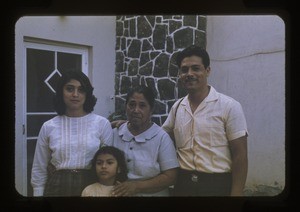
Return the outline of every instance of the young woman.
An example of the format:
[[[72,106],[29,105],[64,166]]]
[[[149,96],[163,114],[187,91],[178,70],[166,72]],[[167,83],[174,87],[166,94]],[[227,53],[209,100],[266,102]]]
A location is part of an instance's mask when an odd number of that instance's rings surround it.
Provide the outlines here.
[[[38,138],[33,162],[31,182],[35,196],[80,196],[83,189],[92,182],[89,178],[90,174],[91,159],[102,143],[107,142],[112,139],[112,131],[110,122],[104,117],[92,113],[97,100],[93,93],[93,88],[88,78],[84,73],[72,71],[64,73],[57,85],[56,94],[54,101],[54,108],[58,115],[44,123],[40,131]]]
[[[82,196],[90,196],[94,197],[101,196],[111,196],[111,193],[114,186],[115,185],[124,181],[127,180],[127,168],[125,158],[123,152],[117,148],[110,146],[104,146],[99,149],[96,153],[92,161],[92,169],[97,177],[97,182],[90,185],[85,188],[82,193]]]

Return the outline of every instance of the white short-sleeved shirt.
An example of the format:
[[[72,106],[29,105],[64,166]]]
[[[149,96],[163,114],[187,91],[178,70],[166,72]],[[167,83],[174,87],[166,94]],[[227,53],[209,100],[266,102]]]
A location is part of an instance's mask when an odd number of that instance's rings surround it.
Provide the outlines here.
[[[179,162],[182,169],[200,171],[210,173],[218,173],[231,172],[231,158],[228,141],[247,135],[247,127],[245,117],[240,103],[232,98],[218,92],[210,85],[210,91],[208,95],[201,103],[196,110],[192,114],[190,107],[188,96],[184,97],[179,106],[175,117],[176,106],[179,104],[179,99],[172,107],[168,117],[162,127],[168,132],[174,132]]]
[[[37,141],[32,170],[31,184],[32,184],[34,192],[34,196],[42,196],[47,179],[47,167],[50,161],[54,165],[57,170],[64,169],[89,169],[91,165],[91,161],[94,155],[102,143],[109,142],[112,138],[112,130],[110,122],[104,117],[91,113],[90,113],[82,117],[69,117],[64,115],[55,117],[45,122],[42,126]]]
[[[113,132],[113,142],[110,144],[105,144],[114,146],[124,151],[126,160],[127,161],[128,175],[128,180],[144,180],[149,179],[158,175],[163,171],[174,168],[179,167],[179,164],[177,159],[176,152],[173,142],[167,133],[160,127],[154,123],[149,129],[142,133],[136,136],[132,135],[127,126],[128,121],[119,127],[119,129],[115,128]],[[168,191],[166,190],[153,194],[138,194],[138,196],[146,196],[148,195],[153,196],[168,195]]]

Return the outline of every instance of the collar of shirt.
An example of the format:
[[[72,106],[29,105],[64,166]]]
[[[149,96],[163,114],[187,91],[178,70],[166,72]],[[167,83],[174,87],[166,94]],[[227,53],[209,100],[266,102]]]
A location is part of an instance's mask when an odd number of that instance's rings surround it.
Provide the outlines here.
[[[160,127],[155,123],[148,129],[142,133],[136,136],[132,135],[132,134],[129,130],[127,124],[129,123],[127,122],[123,124],[119,127],[119,133],[118,131],[119,136],[121,136],[123,140],[129,142],[133,139],[137,142],[146,142],[146,141],[151,139],[157,135],[159,131]]]
[[[210,85],[207,85],[211,88],[210,89],[208,96],[202,101],[206,103],[210,102],[215,101],[219,98],[218,92]],[[188,95],[185,97],[184,97],[183,101],[181,103],[182,106],[187,106],[189,104],[188,101]]]

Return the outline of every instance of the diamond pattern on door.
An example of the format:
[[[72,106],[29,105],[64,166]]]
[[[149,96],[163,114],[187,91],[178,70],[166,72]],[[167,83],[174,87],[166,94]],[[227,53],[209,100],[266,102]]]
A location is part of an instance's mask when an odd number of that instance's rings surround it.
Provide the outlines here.
[[[55,89],[51,85],[49,81],[51,80],[53,76],[57,74],[61,77],[62,75],[56,68],[44,81],[45,83],[53,93],[56,93]]]

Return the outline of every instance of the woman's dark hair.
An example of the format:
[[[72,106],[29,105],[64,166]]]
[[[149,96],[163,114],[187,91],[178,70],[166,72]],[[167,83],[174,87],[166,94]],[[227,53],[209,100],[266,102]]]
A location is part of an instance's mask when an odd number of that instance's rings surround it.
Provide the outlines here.
[[[194,56],[194,55],[202,58],[202,61],[205,68],[209,67],[210,63],[210,59],[208,54],[206,50],[200,47],[195,45],[191,45],[183,50],[177,54],[176,61],[177,65],[180,69],[181,65],[181,63],[183,59],[187,57]]]
[[[118,172],[115,181],[123,182],[127,180],[128,178],[127,174],[128,172],[127,166],[126,163],[125,156],[123,151],[115,147],[111,146],[102,146],[104,147],[100,147],[98,151],[95,154],[92,160],[92,170],[96,170],[97,157],[100,155],[105,154],[109,154],[113,155],[116,159],[118,164],[118,167],[120,170],[119,174]]]
[[[148,102],[152,110],[154,107],[155,100],[156,94],[157,93],[153,91],[150,87],[144,86],[136,86],[138,87],[131,88],[128,92],[126,98],[126,105],[131,97],[132,97],[134,93],[138,93],[143,94],[145,98]]]
[[[97,101],[97,99],[93,94],[93,88],[88,77],[82,72],[80,71],[69,71],[64,73],[63,73],[57,84],[55,97],[54,98],[54,109],[58,114],[59,115],[64,115],[66,111],[66,106],[63,99],[63,88],[66,83],[73,79],[78,81],[80,82],[83,89],[86,93],[86,99],[83,106],[84,111],[88,113],[92,112]]]

